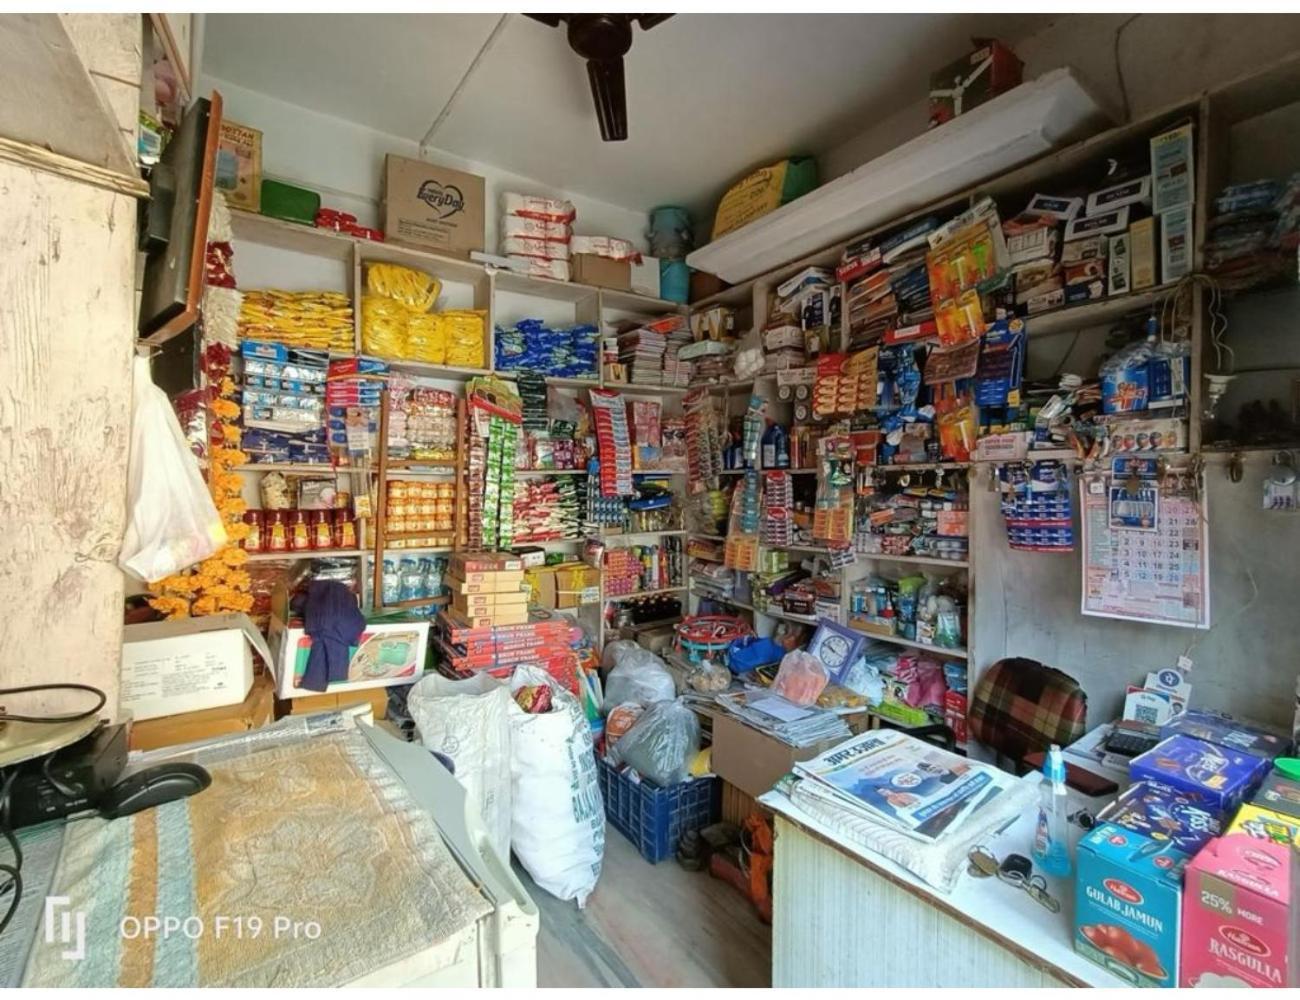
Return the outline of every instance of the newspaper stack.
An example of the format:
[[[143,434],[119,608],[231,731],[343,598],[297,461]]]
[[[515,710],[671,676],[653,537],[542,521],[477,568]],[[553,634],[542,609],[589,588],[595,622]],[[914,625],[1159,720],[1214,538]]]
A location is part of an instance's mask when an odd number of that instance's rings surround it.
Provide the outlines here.
[[[629,373],[629,382],[633,384],[662,384],[664,356],[668,340],[665,334],[643,327],[621,335],[618,339],[619,359]]]
[[[934,842],[960,834],[978,813],[981,820],[988,804],[1014,785],[1015,778],[896,730],[875,730],[860,735],[808,761],[795,763],[795,772],[840,807],[847,816],[867,820],[926,842]]]
[[[677,329],[668,335],[663,365],[663,385],[672,387],[685,388],[691,383],[692,365],[689,360],[682,359],[679,355],[680,350],[691,343],[691,333],[686,323],[682,322]]]
[[[718,705],[741,720],[792,747],[805,747],[822,741],[848,738],[852,734],[843,719],[832,711],[810,706],[800,706],[768,690],[743,690],[719,694],[716,699]]]

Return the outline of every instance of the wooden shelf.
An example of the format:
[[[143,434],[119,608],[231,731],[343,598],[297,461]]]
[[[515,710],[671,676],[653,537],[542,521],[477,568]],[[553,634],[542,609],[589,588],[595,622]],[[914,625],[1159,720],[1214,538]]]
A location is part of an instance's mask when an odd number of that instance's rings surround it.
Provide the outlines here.
[[[632,531],[608,534],[602,533],[600,538],[605,541],[609,541],[626,538],[651,537],[655,536],[666,537],[685,536],[687,532],[681,529],[664,529],[666,530]]]
[[[664,595],[686,592],[687,587],[683,586],[670,587],[648,590],[640,590],[629,594],[617,595],[603,595],[606,603]]]
[[[924,651],[942,657],[966,659],[969,655],[965,649],[941,647],[926,643],[895,636],[881,635],[856,627],[849,621],[848,627],[872,639],[899,646]]]
[[[503,269],[494,269],[494,283],[497,290],[515,294],[566,302],[577,303],[586,299],[594,299],[598,291],[595,287],[543,277],[535,277]]]
[[[623,395],[642,396],[681,396],[691,390],[687,387],[664,386],[624,383],[604,383],[603,388],[616,391]]]
[[[863,466],[858,468],[877,470],[888,472],[919,472],[940,470],[945,471],[963,470],[971,468],[972,462],[945,462],[932,463],[918,463],[879,465]]]
[[[280,472],[286,474],[332,476],[361,473],[369,471],[363,468],[350,466],[335,466],[326,464],[262,463],[251,463],[235,467],[233,471],[243,473],[259,473]]]
[[[692,538],[698,538],[718,542],[726,542],[726,536],[722,535],[711,534],[696,532],[688,532],[688,535]]]
[[[347,550],[317,550],[281,552],[266,552],[248,553],[247,562],[252,563],[272,562],[324,558],[361,558],[368,554],[368,550],[354,549]]]
[[[912,563],[916,566],[949,566],[957,570],[965,570],[970,567],[970,563],[965,559],[942,559],[933,555],[890,555],[886,553],[855,553],[855,558],[862,559],[877,559],[881,562],[894,563]]]
[[[281,220],[231,207],[230,214],[234,241],[244,240],[294,252],[346,262],[351,260],[354,245],[361,241],[356,237],[330,230]]]
[[[1148,311],[1173,290],[1177,283],[1168,283],[1128,294],[1070,305],[1029,316],[1024,319],[1026,331],[1030,339],[1056,335],[1106,324],[1134,312]]]
[[[450,603],[450,596],[442,595],[437,597],[412,599],[378,605],[373,609],[377,612],[408,608],[435,606],[443,606]]]
[[[799,624],[816,625],[821,619],[817,616],[807,616],[784,612],[783,610],[774,610],[770,608],[761,608],[754,605],[751,609],[754,613],[780,620]]]
[[[588,475],[587,469],[515,469],[513,474],[517,477],[534,477],[553,476],[576,475]]]
[[[600,381],[596,378],[544,376],[545,385],[567,388],[587,389],[601,387]],[[509,381],[517,381],[518,374],[516,370],[494,372],[499,378]]]
[[[386,547],[384,554],[385,558],[409,556],[450,554],[455,551],[454,546],[435,546],[431,547],[412,547],[400,548]],[[370,556],[371,552],[367,551],[364,556]]]
[[[672,314],[680,315],[685,313],[688,307],[684,304],[665,299],[648,296],[634,292],[601,288],[599,292],[602,311],[606,309],[637,313],[650,316]]]

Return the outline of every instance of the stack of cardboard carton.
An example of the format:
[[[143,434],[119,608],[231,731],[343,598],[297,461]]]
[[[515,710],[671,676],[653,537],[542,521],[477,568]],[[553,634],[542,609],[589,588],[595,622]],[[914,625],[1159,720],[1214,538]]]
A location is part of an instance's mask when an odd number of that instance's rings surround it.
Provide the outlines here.
[[[507,554],[484,552],[458,553],[453,556],[447,580],[452,592],[451,608],[454,616],[472,627],[487,627],[525,624],[528,620],[528,590],[525,585],[523,561],[520,557]]]

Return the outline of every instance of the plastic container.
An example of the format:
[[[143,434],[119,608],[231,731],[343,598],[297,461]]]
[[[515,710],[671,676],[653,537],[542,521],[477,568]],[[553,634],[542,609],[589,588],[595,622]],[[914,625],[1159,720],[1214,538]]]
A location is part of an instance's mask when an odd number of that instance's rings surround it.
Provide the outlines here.
[[[1049,874],[1060,877],[1070,875],[1071,867],[1068,845],[1066,771],[1060,746],[1053,743],[1043,765],[1043,775],[1040,785],[1040,804],[1032,851],[1033,860]]]
[[[690,269],[684,259],[661,259],[660,264],[660,298],[669,301],[685,304],[689,299]]]
[[[721,813],[721,784],[716,776],[699,777],[667,788],[662,788],[634,778],[630,772],[621,773],[604,759],[598,758],[598,768],[601,791],[608,821],[637,847],[640,854],[650,863],[656,863],[674,855],[682,835],[688,831],[701,829],[718,820]]]

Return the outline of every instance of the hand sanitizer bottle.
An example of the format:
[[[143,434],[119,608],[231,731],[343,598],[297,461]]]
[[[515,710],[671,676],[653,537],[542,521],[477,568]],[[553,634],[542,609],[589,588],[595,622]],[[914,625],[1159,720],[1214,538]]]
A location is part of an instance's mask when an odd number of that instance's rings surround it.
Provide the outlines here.
[[[1060,877],[1069,876],[1071,869],[1068,845],[1066,771],[1060,746],[1053,743],[1044,762],[1040,790],[1040,803],[1032,850],[1033,860],[1048,874]]]

